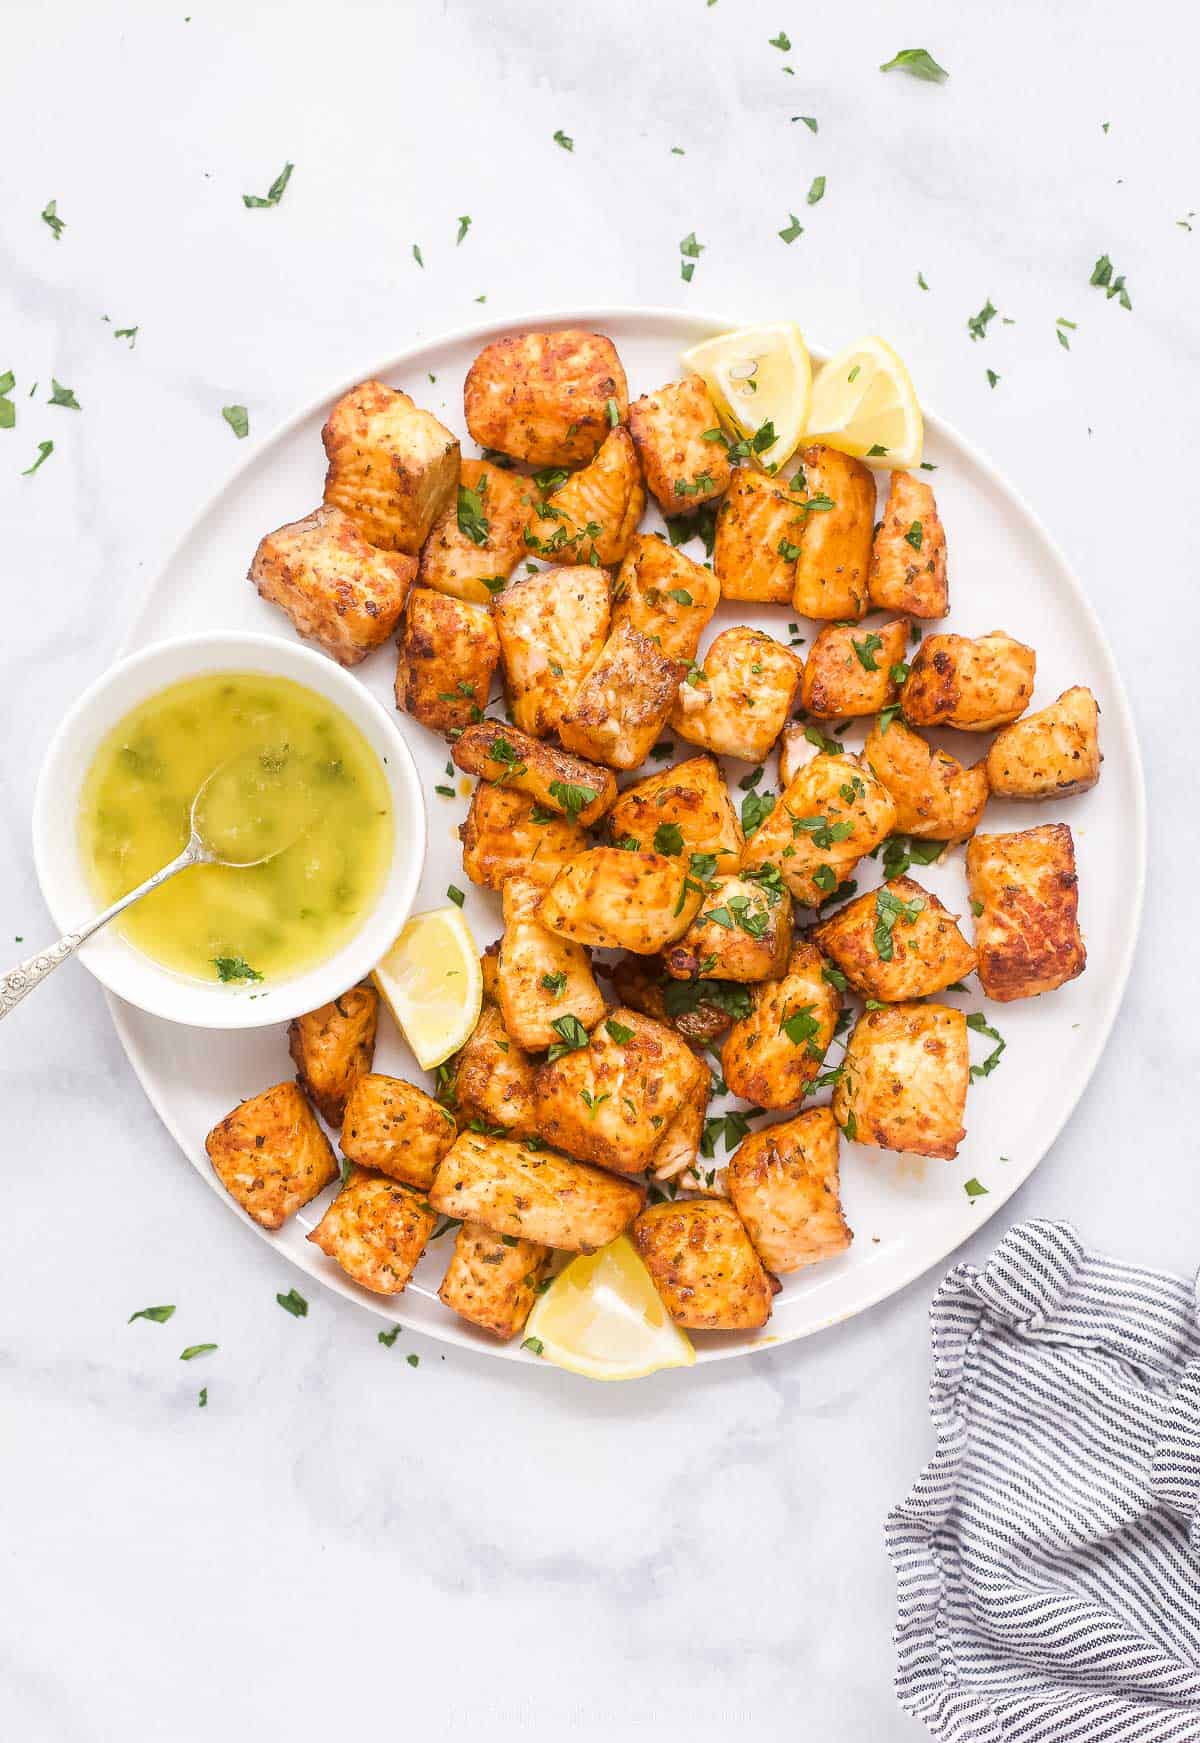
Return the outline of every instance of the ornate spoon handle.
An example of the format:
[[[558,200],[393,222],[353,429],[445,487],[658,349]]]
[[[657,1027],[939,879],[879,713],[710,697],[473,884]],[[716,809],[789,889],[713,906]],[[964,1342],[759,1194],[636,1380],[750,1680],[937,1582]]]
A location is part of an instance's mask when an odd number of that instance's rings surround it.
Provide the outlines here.
[[[180,871],[202,859],[205,853],[194,836],[177,858],[95,917],[82,928],[59,939],[56,943],[32,955],[0,978],[0,1021],[4,1018],[60,964],[75,954],[82,944],[127,907]]]

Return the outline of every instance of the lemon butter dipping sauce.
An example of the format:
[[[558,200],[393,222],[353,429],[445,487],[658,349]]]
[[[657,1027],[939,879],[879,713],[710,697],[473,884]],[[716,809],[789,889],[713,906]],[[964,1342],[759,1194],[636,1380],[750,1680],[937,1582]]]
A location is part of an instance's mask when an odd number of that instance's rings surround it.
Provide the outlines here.
[[[393,824],[388,784],[378,756],[350,720],[329,700],[288,678],[225,671],[187,680],[155,694],[129,713],[103,741],[84,782],[79,831],[85,868],[99,901],[109,904],[174,858],[189,839],[191,806],[201,786],[209,782],[196,814],[199,830],[211,852],[233,864],[191,866],[134,905],[116,923],[130,943],[166,967],[187,976],[247,983],[291,976],[334,954],[362,924],[388,876]]]

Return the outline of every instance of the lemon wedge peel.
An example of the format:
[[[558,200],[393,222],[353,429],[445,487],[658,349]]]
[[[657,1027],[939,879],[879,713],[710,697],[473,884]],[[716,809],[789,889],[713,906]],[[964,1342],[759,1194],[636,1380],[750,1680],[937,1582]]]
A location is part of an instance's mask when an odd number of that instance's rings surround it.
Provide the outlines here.
[[[808,418],[812,381],[811,360],[800,329],[794,322],[765,323],[725,333],[692,347],[681,356],[683,365],[704,380],[721,418],[743,439],[752,440],[768,421],[774,428],[774,440],[751,457],[765,470],[779,469],[801,443]]]
[[[376,987],[399,1026],[420,1067],[433,1070],[464,1045],[477,1024],[482,1005],[483,986],[478,947],[460,910],[454,905],[413,915],[371,976]]]
[[[919,466],[923,451],[923,420],[914,385],[901,357],[880,337],[872,334],[845,348],[821,367],[813,381],[805,440],[820,442],[875,465],[890,468]]]
[[[541,1359],[588,1379],[609,1381],[639,1378],[665,1368],[691,1366],[697,1358],[689,1337],[674,1322],[628,1237],[623,1235],[595,1253],[575,1256],[535,1303],[525,1326],[525,1341],[537,1349]]]

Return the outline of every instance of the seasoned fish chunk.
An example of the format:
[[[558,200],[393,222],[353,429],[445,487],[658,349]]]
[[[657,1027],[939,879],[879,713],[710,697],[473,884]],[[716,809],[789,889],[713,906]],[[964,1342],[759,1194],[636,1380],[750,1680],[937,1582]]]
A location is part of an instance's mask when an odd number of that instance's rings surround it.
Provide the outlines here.
[[[705,853],[717,856],[719,870],[732,871],[740,861],[744,837],[720,767],[711,755],[699,755],[640,780],[623,791],[608,816],[608,827],[614,841],[627,844],[635,840],[640,846],[671,854]]]
[[[1081,975],[1086,965],[1086,952],[1077,917],[1078,889],[1072,832],[1066,824],[1051,824],[1013,833],[976,835],[967,846],[966,869],[973,912],[980,984],[988,996],[1001,1002],[1036,996]]]
[[[683,661],[665,658],[656,644],[625,621],[612,631],[600,655],[572,699],[559,724],[559,735],[565,748],[619,770],[634,770],[644,762],[666,723],[686,667]]]
[[[464,384],[464,409],[469,432],[481,447],[495,449],[537,466],[577,466],[592,459],[615,421],[623,422],[629,413],[626,378],[614,345],[606,336],[573,329],[553,332],[531,332],[490,342],[475,358]]]
[[[577,689],[601,653],[610,630],[610,580],[607,572],[599,568],[559,566],[527,574],[508,588],[496,601],[492,612],[500,640],[507,689],[516,726],[536,738],[556,733]]]
[[[705,979],[684,983],[673,980],[665,974],[662,957],[647,958],[630,953],[620,958],[612,970],[613,989],[619,1001],[676,1030],[694,1047],[706,1047],[727,1031],[736,1015],[747,1015],[751,1007],[750,994],[744,986]]]
[[[1001,797],[1030,800],[1067,796],[1085,791],[1097,784],[1102,760],[1098,735],[1099,710],[1092,692],[1085,687],[1074,687],[1062,693],[1054,703],[999,732],[986,757],[986,774],[991,791]]]
[[[441,1164],[428,1197],[435,1210],[465,1222],[478,1222],[498,1235],[516,1237],[559,1250],[593,1252],[627,1229],[643,1203],[641,1188],[604,1171],[546,1149],[470,1131],[462,1133]]]
[[[645,1168],[683,1104],[699,1090],[706,1069],[676,1032],[629,1008],[618,1006],[593,1029],[586,1045],[573,1047],[539,1067],[535,1079],[535,1103],[540,1132],[553,1144],[582,1159],[631,1175]]]
[[[850,1037],[832,1103],[833,1116],[848,1139],[870,1146],[952,1160],[966,1132],[962,1122],[969,1079],[968,1027],[963,1012],[930,1002],[892,1005],[863,1012]]]
[[[450,1263],[438,1292],[440,1300],[455,1312],[505,1342],[511,1339],[523,1328],[550,1260],[549,1249],[533,1241],[504,1238],[476,1223],[464,1223],[458,1232]]]
[[[528,796],[544,809],[551,810],[586,828],[595,823],[611,806],[617,795],[616,779],[609,770],[547,744],[501,722],[490,721],[469,725],[453,745],[452,758],[460,769]]]
[[[288,1080],[242,1102],[208,1134],[205,1147],[214,1170],[224,1187],[253,1220],[268,1229],[279,1229],[287,1218],[318,1195],[339,1174],[332,1148],[303,1094],[294,1082]]]
[[[504,930],[498,962],[497,995],[506,1030],[521,1048],[533,1052],[553,1045],[560,1037],[553,1025],[569,1013],[588,1029],[604,1015],[605,1003],[594,978],[588,953],[582,945],[544,927],[537,917],[544,889],[528,878],[509,878],[503,889]]]
[[[679,736],[710,751],[752,762],[764,760],[787,720],[803,670],[803,661],[768,635],[744,625],[722,631],[705,652],[701,669],[694,667],[680,686],[669,723]]]
[[[627,428],[620,426],[613,429],[590,464],[561,480],[561,473],[551,481],[541,474],[524,493],[529,516],[523,535],[527,548],[563,564],[615,565],[624,558],[645,507],[645,492],[635,449]]]
[[[836,892],[839,882],[847,877],[859,858],[877,846],[894,829],[896,809],[890,794],[859,757],[821,752],[801,767],[780,796],[773,810],[746,843],[742,871],[776,864],[797,902],[816,907]]]
[[[475,787],[465,821],[458,827],[463,846],[463,865],[468,877],[475,883],[499,891],[508,877],[520,875],[548,885],[564,863],[588,847],[587,833],[580,825],[544,808],[526,794],[482,779]]]
[[[356,1170],[307,1238],[338,1264],[355,1282],[376,1293],[395,1296],[405,1288],[434,1228],[436,1217],[422,1197],[394,1181]]]
[[[297,1068],[297,1080],[320,1115],[333,1127],[341,1126],[347,1096],[356,1079],[371,1068],[374,1054],[378,1013],[378,994],[371,984],[363,984],[351,988],[337,999],[293,1020],[288,1026],[289,1052]]]
[[[724,1043],[721,1056],[724,1078],[731,1092],[762,1108],[785,1108],[800,1103],[820,1073],[825,1053],[834,1034],[840,1003],[837,989],[823,976],[823,957],[806,937],[795,939],[784,977],[759,983],[753,989],[751,1015],[734,1023]]]
[[[383,1074],[367,1073],[357,1080],[347,1100],[340,1142],[342,1153],[349,1161],[418,1188],[428,1188],[440,1159],[450,1147],[456,1135],[455,1121],[447,1110],[425,1092],[403,1080]]]
[[[796,562],[791,604],[802,615],[827,620],[861,618],[868,611],[868,575],[872,547],[876,494],[873,474],[862,462],[820,443],[802,450],[807,508],[800,551]]]
[[[396,705],[432,730],[450,736],[472,722],[480,721],[489,699],[491,682],[500,658],[499,641],[488,610],[428,588],[417,587],[411,593],[400,638],[395,685]]]
[[[896,619],[869,630],[864,626],[829,624],[819,632],[806,659],[800,694],[801,707],[813,717],[828,719],[853,718],[876,713],[894,700],[897,689],[896,667],[902,682],[905,669],[903,663],[908,637],[908,620]]]
[[[524,498],[529,487],[523,477],[481,460],[462,459],[457,489],[434,520],[420,553],[418,583],[472,603],[487,604],[494,593],[498,593],[525,551],[524,530],[527,514]]]
[[[760,1329],[771,1315],[773,1287],[734,1207],[723,1198],[704,1198],[651,1205],[638,1216],[633,1233],[634,1244],[675,1323],[690,1329],[727,1331]]]
[[[730,1157],[726,1177],[729,1195],[763,1264],[776,1274],[791,1273],[847,1250],[854,1238],[842,1210],[839,1193],[839,1131],[829,1107],[816,1107],[747,1136]]]
[[[647,1166],[656,1179],[676,1178],[688,1170],[698,1167],[700,1160],[700,1149],[713,1080],[711,1071],[701,1063],[700,1075],[694,1087],[664,1131]]]
[[[710,885],[704,903],[688,931],[663,954],[668,975],[683,981],[703,976],[746,983],[778,978],[785,973],[792,943],[792,897],[774,867],[768,876],[718,875]]]
[[[930,486],[902,470],[892,471],[887,503],[874,538],[868,581],[869,598],[875,607],[927,619],[945,617],[949,609],[945,534]]]
[[[805,532],[806,512],[804,495],[748,466],[735,470],[717,519],[712,565],[724,599],[750,602],[791,604],[794,587],[796,561]]]
[[[936,896],[908,877],[898,877],[854,900],[814,928],[812,938],[821,951],[836,964],[854,989],[872,999],[889,1003],[914,1000],[946,989],[976,968],[976,955],[951,914]]]
[[[986,731],[1012,723],[1026,710],[1033,692],[1036,666],[1036,652],[999,630],[974,639],[944,632],[926,637],[913,659],[909,676],[899,693],[905,720],[916,726],[948,726],[967,731]]]
[[[822,752],[819,729],[814,728],[811,738],[807,725],[797,722],[789,722],[783,729],[778,742],[778,760],[779,778],[782,788],[788,787],[800,769]]]
[[[626,623],[657,644],[663,656],[690,663],[695,658],[701,635],[720,599],[719,585],[711,570],[693,561],[658,535],[635,534],[622,563],[614,590],[613,630]]]
[[[418,566],[411,556],[377,549],[368,542],[352,519],[338,507],[322,506],[298,521],[280,527],[260,540],[248,573],[263,598],[283,608],[299,634],[314,640],[343,666],[355,665],[390,637],[397,624]]]
[[[486,1127],[502,1127],[514,1136],[532,1136],[535,1131],[534,1098],[534,1066],[528,1055],[509,1037],[498,1005],[486,996],[479,1019],[470,1038],[454,1059],[454,1084],[459,1121],[465,1126],[478,1117]]]
[[[644,955],[653,954],[683,935],[705,898],[705,882],[691,875],[688,860],[647,851],[635,852],[603,845],[577,856],[563,867],[544,896],[539,912],[542,924],[554,932],[596,948],[618,948]]]
[[[703,439],[719,429],[719,418],[704,382],[693,374],[633,401],[629,409],[629,426],[649,488],[666,517],[686,513],[722,494],[730,484],[731,470],[724,442]]]
[[[884,727],[880,722],[872,729],[861,756],[894,799],[896,808],[895,831],[923,839],[958,842],[972,835],[980,823],[988,797],[988,778],[983,760],[968,768],[948,753],[934,748],[896,717]]]
[[[453,498],[459,477],[460,449],[458,440],[436,417],[416,406],[410,396],[371,379],[345,394],[334,406],[321,434],[328,462],[323,501],[348,513],[370,544],[416,557],[441,509]]]

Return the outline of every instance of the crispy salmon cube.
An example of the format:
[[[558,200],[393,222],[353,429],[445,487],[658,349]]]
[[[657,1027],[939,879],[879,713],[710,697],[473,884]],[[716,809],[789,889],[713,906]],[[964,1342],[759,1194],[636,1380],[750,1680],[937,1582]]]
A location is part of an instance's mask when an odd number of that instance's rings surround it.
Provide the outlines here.
[[[608,827],[614,841],[627,845],[635,840],[639,847],[672,854],[715,854],[720,871],[731,871],[739,864],[743,843],[742,830],[721,769],[711,755],[699,755],[649,776],[624,789],[608,816]]]
[[[533,1061],[508,1035],[495,995],[486,996],[476,1028],[454,1061],[454,1086],[459,1123],[467,1127],[476,1117],[487,1127],[500,1127],[515,1136],[533,1136],[535,1132]]]
[[[417,568],[412,556],[379,549],[370,544],[351,517],[335,506],[325,506],[264,536],[256,551],[247,577],[256,584],[260,596],[284,609],[299,634],[314,640],[343,666],[355,665],[390,637],[398,622]]]
[[[464,403],[467,426],[475,442],[538,466],[575,466],[591,461],[615,421],[622,424],[629,413],[626,377],[612,341],[605,336],[576,329],[553,332],[531,332],[492,341],[476,356],[465,382]]]
[[[875,483],[871,470],[858,460],[820,443],[804,449],[801,456],[806,506],[803,534],[795,567],[791,602],[795,610],[806,616],[829,620],[860,618],[868,611],[868,582],[876,498]]]
[[[864,626],[830,623],[819,632],[806,659],[799,698],[804,711],[819,719],[853,718],[877,713],[893,701],[897,691],[897,667],[903,682],[903,661],[908,639],[908,620],[896,619],[869,630]]]
[[[976,835],[967,846],[966,865],[975,929],[980,984],[988,996],[1004,1003],[1050,991],[1083,973],[1087,954],[1078,923],[1078,888],[1072,831],[1066,824],[1051,824],[1013,833]]]
[[[647,1165],[655,1179],[675,1179],[700,1165],[700,1153],[708,1105],[711,1097],[713,1080],[711,1071],[701,1063],[700,1076],[674,1117],[666,1127]]]
[[[586,828],[594,824],[610,808],[617,795],[616,779],[610,770],[548,744],[503,723],[491,720],[468,726],[453,744],[452,757],[458,767],[506,788],[529,795],[541,808],[556,812]]]
[[[543,899],[538,913],[542,924],[554,932],[596,948],[626,949],[642,955],[653,954],[683,935],[705,897],[705,883],[690,873],[689,861],[681,857],[602,846],[579,855],[561,869]]]
[[[691,982],[679,982],[666,975],[663,958],[628,954],[621,957],[612,969],[613,989],[620,1002],[674,1029],[694,1047],[707,1047],[728,1030],[736,1015],[747,1015],[752,1005],[748,988],[702,978]]]
[[[786,1108],[798,1104],[809,1091],[821,1071],[825,1053],[835,1032],[840,1003],[836,987],[823,975],[824,959],[808,939],[800,936],[794,941],[785,976],[753,986],[751,1015],[735,1022],[724,1041],[721,1057],[724,1078],[731,1092],[763,1108]]]
[[[519,875],[549,885],[563,864],[589,846],[585,830],[563,816],[544,808],[526,794],[482,779],[473,791],[466,819],[458,828],[463,847],[463,865],[468,877],[475,883],[499,891],[510,876]]]
[[[1010,724],[1025,711],[1033,694],[1036,666],[1036,652],[1000,630],[975,639],[944,633],[926,637],[913,660],[910,673],[901,690],[901,705],[907,723],[919,727],[948,726],[967,731],[987,731]]]
[[[507,880],[502,894],[504,925],[498,964],[497,995],[507,1033],[527,1052],[550,1047],[560,1038],[553,1025],[569,1013],[587,1029],[595,1025],[604,1014],[605,1003],[594,978],[589,954],[583,946],[540,924],[538,913],[545,890],[532,880],[516,877]]]
[[[734,1207],[723,1198],[703,1198],[650,1205],[638,1216],[633,1233],[634,1244],[675,1323],[691,1329],[728,1331],[760,1329],[771,1315],[773,1287]]]
[[[442,507],[453,498],[459,477],[460,450],[457,438],[431,414],[418,407],[408,395],[372,379],[351,390],[335,404],[321,433],[328,462],[323,500],[349,514],[371,545],[416,557]]]
[[[429,1204],[418,1194],[391,1179],[356,1170],[307,1238],[359,1284],[377,1294],[396,1295],[406,1287],[437,1220]]]
[[[981,821],[988,796],[988,778],[984,761],[968,767],[946,752],[935,748],[897,717],[886,724],[875,723],[861,756],[891,795],[896,807],[895,831],[928,840],[954,842],[965,840],[974,833]]]
[[[551,481],[539,474],[524,494],[528,517],[523,536],[529,550],[563,564],[615,565],[624,558],[645,507],[645,492],[635,449],[628,430],[622,426],[613,429],[590,464],[563,479],[557,473]]]
[[[466,1130],[441,1163],[429,1195],[433,1208],[449,1217],[482,1224],[496,1234],[527,1240],[558,1250],[593,1252],[627,1229],[644,1202],[641,1188],[612,1174],[538,1146]]]
[[[452,1115],[428,1094],[403,1080],[383,1074],[366,1073],[357,1080],[347,1100],[339,1146],[347,1160],[418,1188],[429,1187],[438,1163],[454,1141],[457,1129]]]
[[[488,610],[428,588],[419,587],[412,590],[400,638],[395,685],[396,705],[434,731],[450,736],[482,718],[500,655],[499,641]]]
[[[766,1268],[777,1274],[789,1274],[845,1251],[854,1238],[842,1210],[839,1193],[839,1130],[829,1107],[817,1107],[750,1134],[738,1146],[728,1162],[726,1177],[729,1196]]]
[[[777,978],[785,974],[792,943],[792,897],[775,868],[767,875],[718,875],[712,882],[699,912],[684,936],[663,953],[667,974],[682,981],[704,977],[748,983]]]
[[[665,657],[655,643],[624,621],[610,635],[600,655],[577,690],[559,723],[559,738],[568,750],[616,769],[631,770],[641,766],[657,740],[671,712],[686,667],[682,661]]]
[[[592,1030],[585,1046],[574,1045],[538,1068],[534,1093],[540,1132],[553,1144],[575,1156],[622,1173],[636,1173],[644,1169],[685,1100],[697,1090],[705,1069],[676,1032],[626,1007],[618,1006]]]
[[[647,483],[665,517],[686,513],[723,494],[730,482],[731,470],[724,443],[716,438],[720,422],[707,388],[699,376],[689,375],[633,402],[629,409],[629,425]]]
[[[1098,733],[1099,710],[1092,692],[1085,687],[1075,687],[1062,693],[1051,706],[1029,715],[998,733],[986,757],[986,774],[991,791],[1000,797],[1028,800],[1063,797],[1088,790],[1099,781],[1101,760]]]
[[[821,752],[798,769],[771,812],[745,844],[742,871],[776,865],[797,902],[816,907],[836,893],[840,882],[847,878],[859,859],[880,844],[893,829],[897,809],[889,793],[859,757]]]
[[[888,501],[874,538],[868,582],[871,604],[879,608],[927,619],[945,617],[949,610],[945,534],[930,486],[899,469],[891,474]]]
[[[669,722],[680,737],[713,752],[756,763],[765,760],[790,712],[803,671],[802,660],[770,636],[744,625],[721,632],[704,653],[702,667],[693,667],[679,688]]]
[[[512,584],[496,601],[492,612],[500,641],[506,684],[516,727],[534,736],[544,737],[557,731],[578,689],[604,648],[610,625],[610,583],[608,572],[600,568],[559,566],[530,573]]]
[[[769,478],[750,466],[735,470],[717,519],[712,565],[724,599],[750,602],[791,604],[796,565],[806,521],[804,495],[790,489],[783,481]]]
[[[297,1080],[323,1119],[336,1128],[342,1123],[347,1096],[357,1078],[370,1070],[374,1054],[378,1014],[378,994],[371,984],[362,984],[349,989],[335,1000],[293,1020],[288,1027],[289,1051],[297,1069]]]
[[[472,603],[486,605],[501,589],[525,551],[524,530],[527,514],[524,498],[528,487],[523,477],[482,460],[462,459],[457,489],[436,517],[420,550],[418,583]]]
[[[852,901],[818,925],[811,934],[818,948],[841,970],[852,988],[872,999],[889,1003],[913,1000],[945,990],[976,968],[976,952],[961,933],[955,918],[933,893],[903,875]]]
[[[621,565],[613,592],[612,629],[626,623],[654,642],[664,657],[690,663],[695,658],[702,632],[714,613],[720,597],[718,582],[710,569],[695,562],[658,535],[635,534]]]
[[[246,1100],[215,1126],[206,1139],[206,1152],[221,1183],[247,1214],[264,1228],[275,1230],[337,1178],[338,1166],[331,1147],[304,1095],[294,1082],[287,1081]]]
[[[864,1012],[850,1036],[832,1103],[834,1117],[847,1138],[865,1145],[952,1160],[966,1131],[962,1123],[969,1078],[968,1030],[964,1013],[932,1002],[889,1005]]]
[[[532,1241],[499,1236],[477,1223],[468,1222],[460,1226],[449,1266],[438,1291],[440,1300],[457,1314],[505,1342],[522,1330],[550,1261],[550,1249]]]

